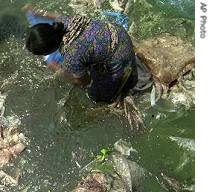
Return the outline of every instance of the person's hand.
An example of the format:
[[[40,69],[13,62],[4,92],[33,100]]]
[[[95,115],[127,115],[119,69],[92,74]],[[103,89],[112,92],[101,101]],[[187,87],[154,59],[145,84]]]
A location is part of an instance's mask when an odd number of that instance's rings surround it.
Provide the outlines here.
[[[27,12],[28,11],[32,11],[34,15],[38,16],[45,17],[52,19],[54,19],[59,16],[60,16],[60,14],[56,12],[53,12],[45,11],[41,9],[35,7],[31,4],[29,3],[25,5],[22,9],[22,10]]]

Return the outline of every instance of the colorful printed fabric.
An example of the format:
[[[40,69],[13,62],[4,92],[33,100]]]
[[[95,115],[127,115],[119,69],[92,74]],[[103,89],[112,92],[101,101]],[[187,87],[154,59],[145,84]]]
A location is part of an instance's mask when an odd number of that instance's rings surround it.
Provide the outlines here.
[[[89,67],[98,63],[100,65],[104,65],[110,72],[115,73],[115,76],[119,75],[123,73],[123,68],[127,65],[134,55],[130,38],[125,30],[121,27],[115,24],[112,24],[116,29],[119,41],[117,50],[113,54],[111,50],[112,36],[113,31],[111,31],[107,23],[100,21],[92,21],[89,27],[85,30],[83,34],[72,43],[69,46],[68,52],[62,52],[62,54],[57,50],[51,54],[44,57],[46,62],[49,64],[54,60],[60,63],[63,63],[65,57],[65,64],[66,68],[76,75],[81,76],[87,73]],[[55,19],[55,20],[39,16],[35,16],[32,11],[28,11],[26,14],[28,20],[31,25],[34,25],[40,23],[47,23],[51,24],[56,21],[62,21],[66,27],[71,25],[71,18],[65,16]]]
[[[77,75],[78,77],[82,76],[87,73],[90,73],[92,81],[91,86],[88,91],[91,99],[97,102],[101,101],[106,102],[111,102],[116,96],[116,94],[123,81],[124,70],[129,64],[133,69],[131,76],[125,86],[124,92],[134,87],[138,80],[138,78],[135,60],[135,55],[133,50],[133,46],[131,40],[126,31],[123,27],[113,23],[111,24],[104,21],[99,21],[95,20],[90,22],[86,29],[80,34],[78,38],[68,45],[68,49],[65,48],[66,51],[63,52],[65,59],[64,65],[66,69]],[[71,23],[71,19],[68,21],[65,17],[61,20],[66,24],[67,21]]]
[[[95,20],[91,20],[83,31],[79,35],[76,39],[69,43],[67,43],[61,46],[60,52],[56,51],[56,55],[57,54],[61,53],[61,55],[57,55],[57,59],[64,57],[64,61],[60,63],[62,63],[62,67],[76,76],[80,77],[88,73],[90,74],[92,81],[91,85],[88,91],[91,98],[95,101],[100,101],[109,102],[115,97],[117,92],[123,81],[124,69],[128,66],[132,67],[132,74],[128,81],[125,85],[126,91],[134,87],[138,80],[135,58],[135,54],[133,48],[131,40],[125,29],[121,26],[115,23],[109,23],[105,21]],[[67,30],[73,25],[73,18],[64,16],[55,19],[54,21],[63,22]],[[45,57],[48,62],[56,58],[53,52],[53,56],[49,56]],[[36,17],[39,19],[40,23],[40,18]]]
[[[68,49],[62,52],[65,58],[65,64],[66,69],[78,76],[82,76],[89,71],[89,69],[93,67],[102,69],[103,67],[104,72],[112,73],[113,77],[122,76],[124,67],[128,65],[130,61],[132,61],[135,56],[133,49],[133,45],[129,36],[124,28],[114,23],[111,24],[112,28],[115,30],[110,31],[110,24],[105,21],[93,20],[95,21],[91,21],[87,28],[79,35],[80,36],[68,45]],[[60,18],[62,22],[69,26],[71,25],[71,18],[62,17]],[[113,48],[113,40],[113,31],[116,30],[117,44]]]

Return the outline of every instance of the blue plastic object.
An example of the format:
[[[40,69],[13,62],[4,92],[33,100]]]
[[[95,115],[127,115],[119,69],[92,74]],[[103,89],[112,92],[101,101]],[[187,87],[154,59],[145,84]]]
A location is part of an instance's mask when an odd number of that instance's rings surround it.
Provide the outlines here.
[[[44,59],[47,64],[49,64],[53,61],[54,61],[60,64],[61,66],[63,64],[64,60],[64,58],[59,51],[60,50],[56,50],[56,51],[48,55],[44,56]]]
[[[39,16],[35,16],[32,11],[27,11],[26,16],[29,23],[29,24],[33,26],[34,25],[41,23],[45,23],[52,24],[54,21],[55,20],[44,17]]]

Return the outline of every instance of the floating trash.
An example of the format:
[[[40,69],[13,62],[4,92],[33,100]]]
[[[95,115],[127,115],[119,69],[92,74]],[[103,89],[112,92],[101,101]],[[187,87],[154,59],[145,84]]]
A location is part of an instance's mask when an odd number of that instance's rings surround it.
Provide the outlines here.
[[[6,95],[2,95],[0,91],[0,109],[1,113],[0,120],[0,168],[2,168],[9,163],[12,159],[16,157],[22,152],[23,152],[26,147],[24,143],[25,142],[25,138],[23,134],[18,132],[17,127],[19,125],[20,121],[15,117],[4,117],[4,112],[5,108],[4,103],[5,103]],[[2,170],[0,170],[0,183],[2,183],[4,187],[5,186],[9,185],[10,186],[17,185],[18,183],[19,173],[15,179]]]
[[[186,138],[176,137],[170,136],[170,138],[169,136],[170,140],[175,141],[178,145],[180,147],[187,150],[191,151],[195,151],[195,139]]]
[[[174,103],[178,101],[186,106],[194,104],[194,83],[195,79],[194,75],[195,63],[195,48],[191,43],[183,41],[181,38],[167,34],[165,34],[158,37],[153,37],[139,42],[133,41],[134,43],[136,52],[141,61],[145,63],[153,75],[155,90],[153,88],[152,92],[151,101],[153,105],[162,97],[170,98],[171,98]],[[177,85],[177,89],[175,89],[175,85]],[[169,96],[170,92],[172,92],[170,97]],[[179,94],[181,91],[182,95]],[[191,103],[188,102],[191,101]]]
[[[77,192],[108,192],[106,191],[113,192],[124,192],[141,191],[142,186],[142,182],[146,175],[146,170],[141,167],[135,162],[128,159],[128,155],[129,155],[131,150],[136,151],[132,148],[131,144],[121,139],[114,144],[114,150],[104,159],[102,161],[98,159],[94,160],[81,170],[86,171],[86,176],[79,182],[74,191]]]

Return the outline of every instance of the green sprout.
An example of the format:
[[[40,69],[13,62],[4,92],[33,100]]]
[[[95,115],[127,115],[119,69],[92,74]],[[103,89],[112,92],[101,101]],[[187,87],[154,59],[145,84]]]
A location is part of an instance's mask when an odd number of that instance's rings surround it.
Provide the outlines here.
[[[101,149],[99,154],[97,156],[97,160],[102,161],[104,161],[106,157],[107,157],[110,152],[110,150],[108,149],[102,148],[104,149]]]

